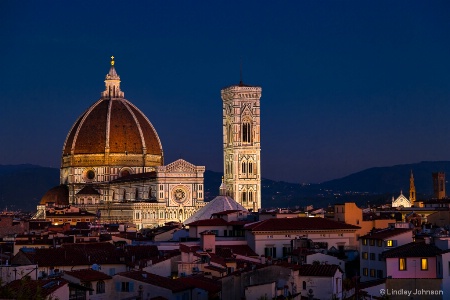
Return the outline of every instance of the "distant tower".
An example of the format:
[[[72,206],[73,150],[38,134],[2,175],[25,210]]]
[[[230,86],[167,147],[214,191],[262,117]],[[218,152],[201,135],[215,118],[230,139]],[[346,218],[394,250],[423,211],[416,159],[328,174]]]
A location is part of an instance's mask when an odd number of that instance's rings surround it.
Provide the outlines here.
[[[261,208],[261,177],[260,154],[260,107],[261,87],[246,85],[241,80],[239,84],[228,87],[221,90],[221,95],[223,103],[223,132],[224,178],[227,194],[247,209],[252,209],[254,212]]]
[[[409,199],[412,207],[414,204],[416,200],[416,191],[415,187],[413,173],[411,169],[410,180],[410,192]]]
[[[434,197],[438,199],[442,199],[446,197],[445,186],[445,173],[443,172],[439,172],[435,173],[432,173],[433,183]]]

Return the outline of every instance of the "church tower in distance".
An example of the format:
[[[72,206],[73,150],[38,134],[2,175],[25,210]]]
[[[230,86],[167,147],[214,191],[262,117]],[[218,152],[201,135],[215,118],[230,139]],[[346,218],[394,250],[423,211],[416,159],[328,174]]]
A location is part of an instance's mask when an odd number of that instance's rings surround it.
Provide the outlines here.
[[[221,96],[223,103],[223,139],[224,171],[224,181],[226,188],[227,195],[230,196],[248,210],[257,211],[261,208],[261,177],[260,154],[260,107],[261,87],[246,85],[242,81],[237,85],[232,85],[221,90]]]
[[[443,172],[434,172],[436,173],[432,173],[433,183],[434,197],[438,199],[443,199],[446,197],[445,184],[445,173]]]
[[[410,180],[410,192],[409,199],[412,207],[413,206],[414,206],[416,199],[416,191],[415,187],[413,173],[411,169]]]

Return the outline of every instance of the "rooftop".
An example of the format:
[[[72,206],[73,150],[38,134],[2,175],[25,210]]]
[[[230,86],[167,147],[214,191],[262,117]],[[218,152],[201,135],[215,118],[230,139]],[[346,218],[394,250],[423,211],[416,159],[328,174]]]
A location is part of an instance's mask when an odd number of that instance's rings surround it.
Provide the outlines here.
[[[193,287],[191,284],[182,281],[178,279],[172,279],[154,274],[142,271],[131,271],[127,272],[124,272],[116,274],[122,276],[129,278],[156,286],[171,290],[173,292],[178,292],[190,289]]]
[[[323,218],[298,217],[296,218],[273,218],[249,224],[245,225],[243,229],[248,229],[254,231],[278,231],[293,230],[297,231],[306,230],[357,230],[361,227],[352,225]]]
[[[102,272],[90,269],[80,269],[82,270],[69,271],[65,271],[65,274],[69,275],[75,278],[79,279],[84,282],[96,281],[112,279],[112,277]]]
[[[398,235],[408,232],[411,232],[411,237],[412,235],[412,230],[414,229],[404,228],[387,228],[383,229],[372,232],[360,237],[360,239],[364,238],[377,239],[382,240]]]
[[[413,242],[406,244],[390,250],[383,252],[383,256],[387,258],[406,257],[434,257],[442,253],[442,250],[434,245],[423,242]]]

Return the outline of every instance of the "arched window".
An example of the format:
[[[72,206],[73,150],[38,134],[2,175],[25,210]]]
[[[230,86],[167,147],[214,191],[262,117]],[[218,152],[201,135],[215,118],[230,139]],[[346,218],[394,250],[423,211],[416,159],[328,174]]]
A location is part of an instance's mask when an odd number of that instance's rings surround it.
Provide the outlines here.
[[[241,170],[242,168],[242,173],[246,173],[247,172],[246,167],[246,162],[242,162],[242,166]]]
[[[228,144],[231,144],[233,141],[233,135],[232,128],[231,124],[228,124],[227,133],[227,140]]]
[[[250,191],[248,193],[248,198],[249,202],[253,202],[253,193],[254,192]]]
[[[135,200],[138,200],[139,198],[139,191],[136,187],[135,196]]]
[[[97,282],[96,287],[96,294],[100,294],[105,293],[105,282],[101,280]]]
[[[246,143],[250,143],[251,141],[251,124],[248,122],[246,122],[242,124],[242,142]]]
[[[247,193],[246,192],[242,192],[241,196],[242,198],[242,202],[247,202]]]
[[[124,188],[123,195],[123,199],[125,202],[126,198],[126,191]]]
[[[254,163],[250,162],[248,164],[248,172],[249,174],[253,174],[253,164]]]

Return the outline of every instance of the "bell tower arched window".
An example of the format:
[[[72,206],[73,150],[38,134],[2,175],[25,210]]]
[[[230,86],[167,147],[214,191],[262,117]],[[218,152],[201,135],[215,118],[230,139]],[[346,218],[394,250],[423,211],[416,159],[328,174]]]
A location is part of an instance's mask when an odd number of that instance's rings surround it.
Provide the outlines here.
[[[243,174],[247,173],[247,169],[246,166],[247,168],[246,162],[242,162],[242,166],[241,170],[242,168],[242,173],[245,173]]]
[[[233,141],[233,137],[232,128],[231,124],[228,124],[227,131],[227,140],[228,144],[231,144]]]
[[[251,141],[251,124],[247,121],[242,124],[242,142],[246,143],[250,143]]]

